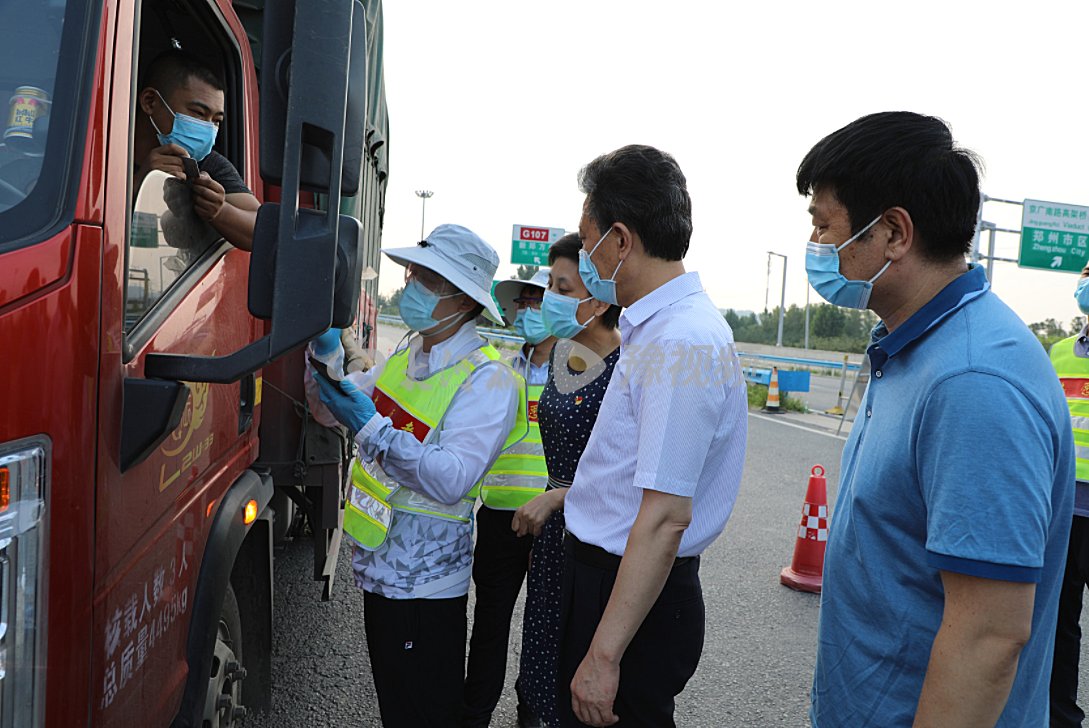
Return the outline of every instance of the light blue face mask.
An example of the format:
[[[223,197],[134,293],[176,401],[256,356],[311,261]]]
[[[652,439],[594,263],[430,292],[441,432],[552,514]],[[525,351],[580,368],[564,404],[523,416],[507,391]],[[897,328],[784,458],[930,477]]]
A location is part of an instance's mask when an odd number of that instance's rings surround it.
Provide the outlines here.
[[[594,299],[593,295],[581,300],[576,298],[559,294],[546,290],[542,301],[541,314],[544,326],[551,335],[563,339],[572,338],[583,330],[595,316],[591,316],[586,322],[580,323],[577,319],[577,311],[580,304]]]
[[[615,277],[624,260],[619,262],[610,279],[603,280],[591,260],[593,254],[612,230],[611,226],[588,253],[584,250],[579,250],[579,274],[592,298],[614,305],[619,305],[617,299]]]
[[[536,345],[551,335],[544,325],[541,310],[526,308],[518,311],[514,323],[515,330],[529,345]]]
[[[403,322],[412,330],[418,332],[428,331],[445,322],[450,321],[451,326],[457,321],[451,321],[462,316],[462,312],[456,312],[439,320],[433,319],[433,313],[440,300],[463,295],[459,293],[444,295],[434,294],[414,278],[406,284],[399,305],[399,312]],[[442,333],[445,329],[430,334],[433,336]]]
[[[858,239],[874,226],[882,217],[878,216],[861,230],[839,246],[808,241],[806,252],[806,271],[810,285],[828,302],[841,307],[863,309],[867,307],[874,283],[888,268],[892,261],[890,259],[870,280],[848,280],[839,270],[839,251]]]
[[[1082,278],[1078,283],[1075,294],[1078,305],[1082,313],[1089,314],[1089,278]]]
[[[175,144],[186,150],[190,157],[199,162],[210,154],[218,133],[218,126],[211,122],[207,122],[184,114],[174,113],[161,94],[156,90],[157,94],[164,105],[174,118],[172,129],[169,134],[163,134],[156,125],[153,118],[149,115],[151,122],[157,133],[157,137],[161,145]]]

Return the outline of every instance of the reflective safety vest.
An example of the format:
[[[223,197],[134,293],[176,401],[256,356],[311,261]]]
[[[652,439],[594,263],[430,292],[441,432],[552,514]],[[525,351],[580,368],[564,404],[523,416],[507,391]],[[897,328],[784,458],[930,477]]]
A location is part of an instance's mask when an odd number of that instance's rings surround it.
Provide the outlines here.
[[[482,482],[482,500],[485,506],[498,510],[515,510],[545,491],[548,477],[538,419],[538,404],[545,386],[528,386],[526,418],[528,422],[528,432],[526,437],[502,452]]]
[[[499,360],[499,354],[491,345],[485,345],[451,366],[419,381],[408,376],[409,349],[405,349],[391,356],[375,384],[374,401],[378,414],[390,418],[394,428],[409,432],[426,446],[436,437],[450,405],[460,388],[477,368]],[[479,482],[456,504],[448,505],[401,485],[384,471],[377,462],[363,463],[356,459],[352,462],[350,494],[344,510],[343,531],[366,550],[376,550],[386,541],[394,510],[464,523],[469,523],[480,487]],[[504,444],[505,451],[525,437],[528,427],[525,418],[525,388],[519,385],[520,399],[516,424]]]
[[[1074,346],[1079,336],[1075,335],[1054,344],[1050,352],[1050,358],[1062,384],[1070,412],[1076,459],[1076,480],[1089,483],[1089,358],[1082,358],[1075,355]]]

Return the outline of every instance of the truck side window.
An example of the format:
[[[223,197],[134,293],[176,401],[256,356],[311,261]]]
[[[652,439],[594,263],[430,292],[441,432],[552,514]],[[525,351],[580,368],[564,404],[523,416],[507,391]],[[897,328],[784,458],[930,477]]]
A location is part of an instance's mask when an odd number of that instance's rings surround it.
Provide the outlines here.
[[[197,217],[191,206],[191,190],[186,183],[159,171],[152,171],[144,179],[136,196],[129,237],[125,331],[130,331],[189,267],[221,240],[220,235],[207,223]]]
[[[130,164],[132,204],[127,249],[125,291],[125,334],[131,333],[153,310],[157,319],[173,307],[213,261],[225,250],[223,234],[199,216],[194,208],[193,180],[206,171],[228,194],[248,189],[238,171],[244,149],[245,107],[243,100],[241,58],[221,20],[200,3],[177,3],[170,0],[144,0],[137,55],[140,64],[132,109],[133,139]],[[182,148],[190,157],[172,156],[174,152],[155,151],[168,145]],[[200,137],[214,126],[212,140]],[[185,126],[174,134],[179,118]]]

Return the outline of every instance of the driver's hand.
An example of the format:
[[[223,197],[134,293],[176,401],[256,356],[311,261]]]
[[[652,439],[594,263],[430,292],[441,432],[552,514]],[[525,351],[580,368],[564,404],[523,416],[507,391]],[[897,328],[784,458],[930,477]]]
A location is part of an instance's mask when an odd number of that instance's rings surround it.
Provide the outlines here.
[[[185,182],[186,176],[181,158],[189,156],[188,151],[176,144],[170,144],[153,148],[140,167],[148,171],[157,170],[167,173]]]
[[[225,203],[225,189],[206,172],[202,171],[197,179],[193,181],[192,191],[193,207],[198,216],[209,223],[218,215]]]

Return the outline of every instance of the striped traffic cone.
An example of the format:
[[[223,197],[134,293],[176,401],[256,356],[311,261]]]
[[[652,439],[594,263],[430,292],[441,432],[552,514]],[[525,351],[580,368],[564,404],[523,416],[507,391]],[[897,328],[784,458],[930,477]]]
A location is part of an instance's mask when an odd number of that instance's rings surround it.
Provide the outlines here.
[[[816,593],[820,594],[822,586],[823,566],[828,533],[828,521],[825,470],[819,463],[812,468],[802,512],[801,523],[797,533],[796,544],[791,565],[781,570],[780,583],[796,590]]]
[[[764,410],[765,412],[775,414],[781,413],[780,404],[780,399],[778,382],[777,367],[773,367],[768,388],[768,394]]]

